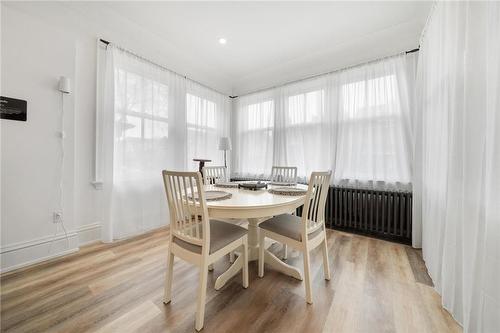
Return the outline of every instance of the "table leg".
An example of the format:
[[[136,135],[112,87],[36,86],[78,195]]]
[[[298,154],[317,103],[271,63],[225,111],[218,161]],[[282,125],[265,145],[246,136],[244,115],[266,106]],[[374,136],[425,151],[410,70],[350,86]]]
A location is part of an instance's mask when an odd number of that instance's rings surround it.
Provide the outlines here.
[[[218,290],[222,288],[230,279],[242,270],[243,266],[243,256],[240,255],[228,269],[216,279],[215,285],[215,289]]]
[[[300,270],[293,266],[289,265],[281,260],[268,250],[266,249],[264,253],[265,257],[265,260],[264,258],[265,264],[266,264],[270,266],[274,269],[284,274],[292,277],[299,280],[302,280],[302,275]]]
[[[258,260],[259,255],[258,251],[259,247],[259,229],[258,225],[261,220],[263,219],[249,218],[248,221],[248,255],[249,253],[248,260],[250,261],[254,261]]]
[[[264,219],[250,218],[248,220],[248,261],[254,261],[258,260],[259,238],[259,229],[258,224]],[[272,267],[274,269],[302,281],[302,275],[299,269],[285,263],[278,258],[266,249],[265,254],[265,263]],[[234,263],[222,274],[218,277],[215,283],[215,289],[218,290],[223,287],[226,283],[242,269],[242,256],[239,254]]]

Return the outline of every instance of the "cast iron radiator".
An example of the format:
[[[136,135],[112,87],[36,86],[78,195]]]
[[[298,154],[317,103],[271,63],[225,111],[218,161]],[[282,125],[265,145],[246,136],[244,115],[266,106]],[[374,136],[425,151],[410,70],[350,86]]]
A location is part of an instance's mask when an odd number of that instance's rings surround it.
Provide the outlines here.
[[[412,190],[406,186],[399,187],[371,184],[375,186],[366,186],[354,184],[350,185],[338,185],[330,186],[325,209],[326,224],[328,228],[363,234],[407,244],[411,244],[412,232]],[[233,181],[250,180],[257,180],[254,178],[232,178]],[[303,207],[298,207],[296,214],[301,217]]]
[[[326,226],[330,228],[364,234],[408,244],[411,244],[412,228],[412,195],[411,191],[407,190],[385,189],[387,190],[364,188],[358,188],[343,186],[330,186],[326,204]],[[297,211],[297,215],[301,216],[302,206]]]

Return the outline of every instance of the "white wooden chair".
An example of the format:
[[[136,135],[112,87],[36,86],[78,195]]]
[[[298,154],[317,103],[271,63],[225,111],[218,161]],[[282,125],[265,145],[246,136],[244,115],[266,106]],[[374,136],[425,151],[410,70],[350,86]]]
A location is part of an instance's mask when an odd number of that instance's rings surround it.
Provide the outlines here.
[[[296,184],[297,182],[297,167],[274,166],[273,165],[271,172],[271,176],[270,181],[273,183],[283,183]]]
[[[215,184],[221,182],[226,182],[228,181],[227,172],[227,168],[223,166],[210,166],[208,167],[203,167],[202,171],[204,179],[204,183],[207,184]]]
[[[272,183],[297,184],[297,167],[276,166],[272,166],[270,182]],[[288,253],[287,245],[283,243],[283,251],[282,258],[286,260]]]
[[[207,167],[203,167],[202,171],[205,185],[210,184],[215,184],[221,182],[228,182],[229,180],[227,173],[227,167],[223,166],[211,166]],[[235,259],[235,255],[232,250],[229,257],[230,262],[233,263]],[[229,219],[225,219],[222,221],[235,224],[237,220]],[[209,270],[212,270],[212,267],[209,267]]]
[[[247,230],[239,226],[216,220],[209,220],[208,212],[200,172],[177,172],[163,170],[163,176],[170,213],[170,241],[168,251],[168,258],[164,298],[164,304],[171,302],[174,255],[199,267],[200,272],[197,301],[197,306],[195,326],[196,330],[201,330],[203,326],[207,283],[208,266],[230,252],[239,248],[243,256],[243,287],[248,288],[248,249]]]
[[[313,172],[310,178],[308,189],[305,200],[303,212],[301,217],[289,214],[284,214],[276,216],[260,224],[259,235],[259,264],[258,273],[259,277],[264,277],[264,254],[265,238],[267,237],[292,247],[297,250],[303,252],[306,299],[307,303],[312,303],[311,277],[310,274],[310,251],[321,245],[323,249],[323,254],[324,276],[326,280],[330,280],[330,271],[329,267],[327,242],[325,228],[325,208],[331,174],[330,170],[329,172]]]

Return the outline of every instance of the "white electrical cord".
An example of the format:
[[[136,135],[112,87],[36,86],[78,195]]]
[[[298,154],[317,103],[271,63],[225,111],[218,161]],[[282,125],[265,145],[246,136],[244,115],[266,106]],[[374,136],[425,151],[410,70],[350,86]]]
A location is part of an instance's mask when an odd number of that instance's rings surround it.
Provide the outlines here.
[[[63,183],[64,171],[65,149],[64,143],[65,139],[64,124],[64,92],[61,92],[61,112],[60,121],[61,119],[60,127],[61,131],[60,132],[60,142],[61,158],[59,178],[58,204],[58,212],[63,212]],[[52,249],[52,244],[57,236],[58,228],[58,224],[61,224],[67,243],[68,249],[70,245],[68,235],[64,224],[64,220],[62,216],[56,224],[55,232],[49,245],[49,254]]]

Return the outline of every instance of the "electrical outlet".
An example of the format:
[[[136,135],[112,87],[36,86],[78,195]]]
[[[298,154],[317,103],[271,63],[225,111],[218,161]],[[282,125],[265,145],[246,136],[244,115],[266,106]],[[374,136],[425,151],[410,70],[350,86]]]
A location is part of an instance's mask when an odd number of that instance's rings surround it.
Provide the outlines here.
[[[63,221],[63,213],[60,211],[56,211],[54,212],[53,213],[53,223],[57,224],[58,223],[62,223]]]

